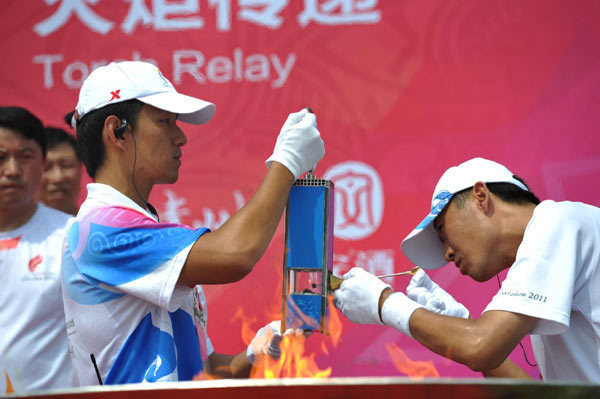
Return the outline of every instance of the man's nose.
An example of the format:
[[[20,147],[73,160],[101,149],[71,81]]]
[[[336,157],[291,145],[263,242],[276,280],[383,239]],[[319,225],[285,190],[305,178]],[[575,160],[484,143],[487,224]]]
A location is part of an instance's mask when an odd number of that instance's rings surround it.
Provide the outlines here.
[[[3,172],[6,176],[13,177],[17,177],[21,176],[22,172],[22,168],[20,162],[14,157],[9,157],[4,163],[2,167]]]
[[[454,251],[450,245],[446,243],[445,245],[444,243],[444,257],[447,262],[453,262],[455,257],[455,255]]]
[[[176,146],[182,146],[186,144],[187,142],[187,138],[185,134],[178,125],[175,126],[176,130],[177,130],[174,142]]]
[[[64,177],[63,169],[57,166],[53,166],[45,171],[44,174],[44,178],[49,181],[52,182],[56,182],[61,181]]]

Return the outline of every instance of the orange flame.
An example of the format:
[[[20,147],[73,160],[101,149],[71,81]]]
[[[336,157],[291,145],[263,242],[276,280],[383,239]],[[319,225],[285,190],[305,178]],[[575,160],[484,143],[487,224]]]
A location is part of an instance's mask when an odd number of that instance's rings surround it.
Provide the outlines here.
[[[266,356],[260,357],[251,371],[250,378],[328,378],[331,374],[333,368],[320,369],[315,360],[316,353],[305,354],[305,344],[307,337],[301,333],[284,336],[280,345],[281,353],[280,358],[276,360]],[[330,343],[334,347],[338,346],[342,331],[342,323],[338,311],[333,305],[333,298],[328,296],[329,314],[327,328],[329,332]],[[243,309],[239,308],[232,319],[242,321],[241,332],[243,341],[247,346],[256,335],[250,326],[256,321],[255,317],[244,316]],[[322,341],[320,346],[323,353],[330,354],[326,341]],[[280,317],[279,313],[270,316]]]
[[[315,352],[305,357],[305,345],[306,337],[304,334],[288,335],[283,338],[281,345],[281,356],[277,361],[267,356],[263,357],[259,363],[252,371],[250,378],[326,378],[330,376],[332,369],[329,367],[323,370],[318,367],[315,360]],[[331,343],[335,348],[340,340],[342,329],[342,323],[337,310],[333,305],[333,299],[330,295],[328,298],[329,310],[329,315],[327,327],[331,339]],[[322,340],[321,349],[325,355],[329,353],[326,342]]]
[[[327,330],[329,331],[330,336],[333,347],[337,347],[341,337],[342,329],[342,323],[337,309],[333,303],[333,296],[329,295],[327,299],[328,301],[328,307],[329,313]]]
[[[280,345],[281,353],[280,359],[275,360],[268,356],[262,356],[258,358],[250,374],[250,378],[328,378],[331,374],[333,368],[320,369],[315,360],[316,353],[305,354],[305,343],[309,334],[284,335]],[[329,314],[326,328],[329,333],[320,344],[320,348],[323,354],[328,355],[329,351],[327,343],[337,348],[342,333],[342,322],[338,311],[333,304],[333,296],[328,296],[328,310]],[[256,335],[251,326],[257,321],[257,317],[247,317],[244,313],[242,308],[239,308],[231,320],[240,320],[242,324],[241,329],[242,339],[245,345],[249,345]],[[281,309],[279,305],[273,305],[266,309],[265,314],[268,320],[276,320],[281,318]],[[202,372],[193,379],[214,379],[218,377]],[[281,299],[282,279],[280,278],[275,294],[277,299]],[[281,268],[276,268],[281,275]]]
[[[315,355],[314,352],[308,356],[304,355],[306,337],[302,334],[296,335],[288,335],[284,337],[281,343],[281,356],[277,361],[265,355],[258,364],[252,371],[250,377],[253,378],[327,378],[331,373],[331,367],[324,370],[319,369],[314,359]]]
[[[403,350],[393,343],[388,344],[386,343],[385,345],[392,359],[397,370],[405,374],[411,378],[421,380],[426,377],[438,377],[440,376],[432,361],[414,361],[409,358]]]
[[[242,327],[241,332],[242,339],[245,345],[249,345],[256,333],[251,330],[250,325],[256,321],[256,317],[249,318],[245,316],[241,307],[237,311],[232,318],[232,320],[240,319],[242,323]]]

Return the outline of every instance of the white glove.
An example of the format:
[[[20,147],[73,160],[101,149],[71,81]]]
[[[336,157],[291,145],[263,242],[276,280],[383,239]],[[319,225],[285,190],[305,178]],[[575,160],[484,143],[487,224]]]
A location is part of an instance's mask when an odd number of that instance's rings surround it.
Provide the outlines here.
[[[437,284],[431,280],[427,274],[421,268],[412,278],[406,290],[408,298],[412,299],[422,305],[427,309],[438,314],[463,318],[469,318],[469,312],[467,308],[457,301],[449,294]]]
[[[317,129],[316,122],[316,117],[313,113],[309,113],[306,108],[298,112],[290,114],[283,126],[277,139],[272,155],[265,162],[268,168],[274,160],[279,162],[291,171],[297,179],[306,172],[311,169],[315,168],[317,163],[322,159],[325,153],[324,144]]]
[[[414,311],[419,308],[423,307],[422,305],[410,299],[400,292],[396,292],[388,296],[382,307],[382,318],[384,323],[399,330],[408,336],[412,338],[409,327],[409,321]]]
[[[354,267],[347,273],[343,277],[344,280],[338,290],[334,291],[335,303],[344,315],[354,323],[363,324],[383,324],[379,316],[379,300],[382,292],[387,288],[391,288],[390,285],[385,283],[370,273],[358,267]]]
[[[286,330],[283,335],[280,332],[280,320],[276,321],[273,321],[267,325],[258,330],[255,336],[249,345],[246,352],[247,357],[251,364],[255,364],[255,361],[262,355],[267,355],[276,360],[281,356],[280,344],[284,336],[295,334],[295,330],[291,329]]]

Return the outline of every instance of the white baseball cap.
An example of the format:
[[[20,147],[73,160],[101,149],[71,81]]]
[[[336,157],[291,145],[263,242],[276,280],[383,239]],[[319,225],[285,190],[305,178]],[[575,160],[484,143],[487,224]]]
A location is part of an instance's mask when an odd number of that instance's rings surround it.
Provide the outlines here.
[[[100,67],[91,72],[84,82],[80,90],[78,103],[71,124],[75,128],[78,121],[86,114],[110,104],[135,99],[163,110],[179,114],[178,120],[193,124],[202,124],[207,122],[213,117],[215,110],[215,105],[200,99],[178,93],[157,67],[150,63],[138,61],[125,61],[121,62],[113,62],[105,66]]]
[[[523,190],[530,191],[523,183],[514,177],[513,173],[504,166],[496,162],[481,158],[474,158],[459,165],[447,169],[439,180],[433,193],[430,212],[402,242],[401,247],[404,254],[416,265],[429,270],[437,269],[448,263],[444,257],[443,245],[432,222],[444,209],[456,193],[474,186],[476,182],[493,183],[503,182],[515,184]]]

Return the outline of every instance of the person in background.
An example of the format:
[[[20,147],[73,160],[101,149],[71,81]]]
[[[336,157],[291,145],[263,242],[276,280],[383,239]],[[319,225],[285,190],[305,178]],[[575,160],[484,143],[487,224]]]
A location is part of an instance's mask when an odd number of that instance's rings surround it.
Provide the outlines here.
[[[40,186],[38,193],[38,198],[45,204],[50,207],[72,215],[76,214],[78,210],[78,202],[80,190],[82,163],[78,153],[76,140],[74,136],[59,128],[53,127],[44,127],[48,145],[45,165]]]
[[[528,374],[507,358],[526,335],[530,334],[537,365],[544,380],[564,380],[600,383],[600,208],[579,202],[545,200],[541,203],[525,183],[504,166],[490,160],[475,158],[449,169],[443,174],[434,190],[430,214],[403,240],[402,250],[411,261],[425,269],[434,270],[452,261],[462,273],[479,282],[487,281],[506,269],[508,273],[499,290],[478,319],[469,318],[469,311],[429,278],[423,271],[414,275],[407,289],[408,296],[400,292],[392,293],[390,287],[366,271],[356,268],[349,270],[335,296],[340,309],[352,321],[365,324],[382,324],[394,327],[433,351],[492,377],[530,378]]]
[[[87,195],[69,231],[63,255],[62,276],[65,311],[77,383],[81,385],[190,380],[201,371],[225,377],[248,377],[253,362],[265,355],[276,356],[281,335],[276,321],[261,329],[247,350],[235,356],[215,353],[206,334],[206,306],[201,284],[224,284],[238,281],[249,273],[269,245],[283,212],[289,192],[295,179],[313,167],[324,156],[324,145],[316,126],[316,116],[305,109],[289,116],[277,139],[273,153],[267,161],[268,170],[257,191],[248,203],[215,231],[159,222],[156,212],[147,200],[155,184],[171,184],[177,181],[182,160],[182,149],[188,139],[179,126],[179,121],[199,125],[208,122],[216,110],[212,103],[178,93],[157,67],[146,62],[124,61],[97,68],[84,80],[76,109],[64,118],[76,129],[81,158],[93,182],[87,186]]]
[[[0,358],[0,392],[23,392],[43,389],[72,387],[74,383],[72,365],[69,358],[65,319],[60,283],[61,249],[70,215],[47,207],[34,199],[42,174],[46,152],[46,139],[41,121],[26,109],[19,107],[0,107],[0,271]]]

